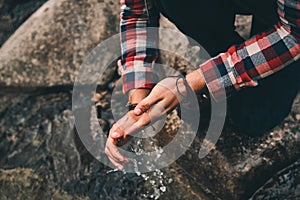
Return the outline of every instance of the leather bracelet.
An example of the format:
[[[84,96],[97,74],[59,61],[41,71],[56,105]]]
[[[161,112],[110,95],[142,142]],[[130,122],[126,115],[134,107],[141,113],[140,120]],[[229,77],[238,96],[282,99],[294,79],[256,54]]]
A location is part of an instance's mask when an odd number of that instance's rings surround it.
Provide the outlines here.
[[[188,97],[190,93],[191,95],[193,91],[190,87],[186,79],[183,75],[179,75],[177,76],[167,76],[170,77],[177,78],[176,83],[176,88],[179,95],[183,97],[182,100],[183,103],[186,103],[190,101],[185,97]],[[183,83],[186,89],[186,95],[182,94],[182,92],[180,92],[178,84],[178,82],[181,78],[183,81]]]

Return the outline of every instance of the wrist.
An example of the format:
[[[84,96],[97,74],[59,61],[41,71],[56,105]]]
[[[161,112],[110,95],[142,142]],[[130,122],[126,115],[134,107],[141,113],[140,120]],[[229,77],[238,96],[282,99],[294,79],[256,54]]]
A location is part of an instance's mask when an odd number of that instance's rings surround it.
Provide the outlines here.
[[[206,84],[204,79],[200,72],[197,70],[194,71],[186,75],[186,80],[191,89],[195,92],[197,92],[203,89],[204,87],[205,89]]]
[[[138,89],[133,89],[128,92],[128,102],[133,103],[138,103],[146,97],[147,97],[150,92],[150,90],[148,89],[140,88],[136,88]]]

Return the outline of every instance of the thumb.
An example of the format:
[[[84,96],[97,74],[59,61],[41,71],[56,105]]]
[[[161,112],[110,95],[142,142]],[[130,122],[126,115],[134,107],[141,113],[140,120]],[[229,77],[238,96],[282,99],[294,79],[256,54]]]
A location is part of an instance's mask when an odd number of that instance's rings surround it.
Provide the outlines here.
[[[138,116],[145,112],[151,107],[154,102],[152,102],[151,97],[151,92],[148,96],[139,103],[138,104],[135,108],[134,110],[134,114]]]
[[[112,132],[111,136],[113,139],[117,139],[123,136],[123,133],[117,132],[119,131],[115,131],[113,132]]]

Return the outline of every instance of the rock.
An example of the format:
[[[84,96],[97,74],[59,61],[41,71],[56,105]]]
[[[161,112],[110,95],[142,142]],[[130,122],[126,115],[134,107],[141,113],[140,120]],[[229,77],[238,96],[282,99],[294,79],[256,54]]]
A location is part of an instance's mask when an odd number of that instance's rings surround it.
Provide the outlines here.
[[[292,176],[296,179],[299,175],[294,174],[285,180],[287,184],[278,183],[276,178],[269,180],[277,172],[285,168],[288,168],[283,172],[286,174],[294,173],[287,167],[295,162],[294,166],[299,166],[300,146],[300,141],[298,137],[300,126],[299,120],[293,117],[300,113],[300,93],[294,103],[293,109],[288,117],[279,125],[269,132],[260,137],[250,137],[237,132],[226,126],[215,148],[203,159],[199,159],[198,154],[203,136],[200,132],[190,149],[175,163],[166,170],[167,173],[171,173],[170,169],[174,168],[181,169],[175,172],[175,177],[180,177],[179,184],[190,186],[190,191],[196,194],[201,195],[205,194],[210,199],[248,199],[257,190],[265,184],[265,186],[258,191],[259,196],[267,196],[273,190],[278,190],[277,197],[288,193],[290,197],[298,195],[295,189],[286,190],[285,185],[289,184],[293,181]],[[300,187],[299,183],[295,179],[294,183],[296,188]],[[282,172],[280,176],[284,176]]]
[[[284,169],[275,174],[272,178],[265,183],[264,186],[259,189],[251,198],[251,199],[255,199],[259,200],[264,199],[295,199],[299,198],[300,194],[300,186],[299,182],[300,178],[300,160],[298,160],[298,161]]]
[[[214,199],[218,198],[229,199],[236,199],[247,198],[261,186],[278,171],[284,168],[299,158],[299,140],[295,140],[296,134],[299,129],[299,123],[294,117],[299,111],[299,95],[289,117],[279,126],[269,133],[260,138],[250,138],[233,132],[227,127],[214,150],[202,160],[198,159],[198,151],[202,136],[197,139],[189,151],[172,165],[160,171],[140,175],[130,174],[125,174],[111,170],[93,158],[82,144],[74,128],[74,121],[71,111],[71,97],[69,92],[57,92],[35,95],[29,95],[4,111],[1,115],[6,117],[0,119],[0,169],[16,169],[16,173],[11,172],[12,181],[19,190],[27,192],[27,188],[23,186],[23,182],[30,182],[29,187],[33,194],[41,197],[48,194],[40,194],[34,186],[47,187],[51,191],[60,191],[62,195],[73,196],[83,198],[88,197],[92,199],[105,199],[109,197],[116,199],[127,199],[131,197],[142,198],[158,197],[162,199]],[[167,143],[171,140],[170,136],[178,129],[177,124],[178,119],[175,115],[162,132],[170,134],[165,138]],[[97,120],[105,127],[105,131],[109,131],[107,121],[113,117],[109,113],[109,109],[104,110],[106,118]],[[22,170],[18,171],[20,167],[25,168],[28,175],[23,175]],[[21,174],[25,180],[20,182],[17,174]],[[83,110],[82,114],[89,118],[89,114]],[[6,182],[7,188],[12,187]]]
[[[50,0],[34,13],[5,43],[0,50],[0,86],[46,87],[56,85],[71,85],[74,83],[76,72],[89,52],[102,40],[118,32],[119,10],[119,4],[111,1],[83,0],[76,1],[66,0]],[[110,74],[107,74],[108,80],[110,80]]]
[[[26,94],[9,94],[3,95],[3,94],[1,95],[0,93],[0,117],[2,112],[3,113],[7,108],[8,108],[15,105],[20,102],[21,102],[28,97],[27,96]]]
[[[46,199],[69,200],[73,199],[76,200],[84,200],[88,198],[76,196],[78,195],[69,195],[65,193],[58,190],[54,190],[48,187],[47,182],[41,177],[36,174],[33,170],[26,168],[15,168],[17,169],[5,170],[0,170],[0,199],[4,200],[13,199],[22,199],[26,200],[35,199]]]
[[[105,166],[94,158],[87,150],[74,127],[74,118],[71,109],[71,88],[78,68],[86,55],[97,43],[117,31],[118,5],[111,1],[81,0],[77,1],[65,0],[50,0],[31,17],[7,42],[0,51],[0,85],[5,89],[0,90],[1,99],[0,116],[0,186],[0,199],[22,198],[26,194],[29,198],[80,199],[127,199],[131,198],[140,199],[150,198],[171,199],[244,199],[249,197],[264,184],[257,194],[261,195],[265,187],[265,183],[277,172],[298,160],[300,155],[299,142],[299,120],[300,96],[298,96],[291,113],[281,125],[261,137],[251,138],[235,132],[230,127],[226,127],[216,146],[208,156],[202,159],[198,159],[198,151],[203,138],[203,130],[200,131],[191,148],[178,160],[167,168],[144,174],[133,174],[118,172]],[[106,133],[113,122],[112,113],[113,109],[104,104],[98,104],[98,119],[90,123],[87,132],[91,129],[94,137],[98,136],[98,126],[93,126],[101,123]],[[112,86],[117,86],[115,69],[110,69],[99,85],[103,93],[95,97],[94,101],[110,102]],[[157,139],[159,144],[170,142],[181,124],[177,116],[172,113],[166,126],[160,133],[168,135]],[[195,67],[170,54],[160,59],[181,71]],[[83,108],[81,112],[83,119],[90,120],[90,112]],[[190,45],[188,39],[179,44],[186,48]],[[123,102],[116,102],[116,106],[124,107]],[[167,38],[170,45],[175,38]],[[104,92],[109,84],[108,93]],[[274,177],[281,177],[280,173]]]
[[[163,29],[160,32],[160,47],[164,47],[162,48],[170,51],[161,50],[160,55],[159,62],[165,66],[170,67],[183,74],[185,74],[194,70],[202,63],[210,57],[206,51],[200,46],[198,46],[202,44],[197,44],[192,38],[188,38],[178,30],[178,28],[166,18],[161,15],[160,22],[160,27]]]
[[[133,196],[139,197],[146,192],[143,179],[135,174],[125,174],[121,172],[116,172],[105,166],[99,162],[86,150],[77,134],[74,125],[74,118],[71,110],[71,94],[68,92],[57,92],[39,95],[31,94],[19,100],[17,104],[13,104],[1,112],[0,127],[0,199],[8,199],[17,198],[21,195],[28,193],[30,199],[48,198],[51,194],[54,199],[106,199],[110,198],[117,199],[127,199]],[[108,124],[106,119],[98,119],[105,130],[103,131],[108,131]],[[85,119],[89,120],[89,113],[83,109],[81,115],[87,115]]]
[[[0,47],[11,35],[28,17],[47,0],[30,0],[26,1],[12,0],[1,0],[0,3],[0,23],[1,21],[0,30]]]
[[[6,118],[1,118],[0,122],[1,126],[0,131],[0,136],[1,140],[0,145],[0,167],[11,168],[24,167],[33,169],[38,175],[42,176],[48,180],[50,185],[55,182],[59,185],[63,185],[66,181],[79,176],[80,170],[80,155],[77,150],[74,140],[74,121],[73,116],[70,110],[70,94],[50,94],[43,97],[34,97],[30,96],[23,101],[7,110],[3,115]]]
[[[3,32],[8,32],[12,30],[13,30],[12,20],[10,16],[1,16],[0,21],[0,31]]]

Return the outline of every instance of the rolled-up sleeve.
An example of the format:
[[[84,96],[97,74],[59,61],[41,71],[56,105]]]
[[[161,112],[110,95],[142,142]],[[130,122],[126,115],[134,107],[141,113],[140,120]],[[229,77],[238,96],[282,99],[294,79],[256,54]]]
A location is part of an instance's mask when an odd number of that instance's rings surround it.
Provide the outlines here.
[[[120,34],[122,54],[121,58],[118,62],[118,66],[123,80],[123,92],[126,93],[131,89],[142,88],[152,89],[156,81],[153,71],[153,67],[158,55],[158,33],[157,28],[150,28],[153,27],[158,27],[159,13],[155,7],[153,0],[121,0],[121,12],[120,16],[121,20],[120,27]]]
[[[278,0],[278,13],[280,20],[271,30],[257,35],[246,41],[243,44],[230,47],[227,52],[220,54],[201,65],[198,70],[201,72],[206,82],[209,91],[216,100],[223,95],[229,94],[234,90],[238,90],[244,87],[251,87],[259,85],[257,81],[280,70],[298,59],[300,55],[299,31],[300,27],[300,1],[290,0]]]

